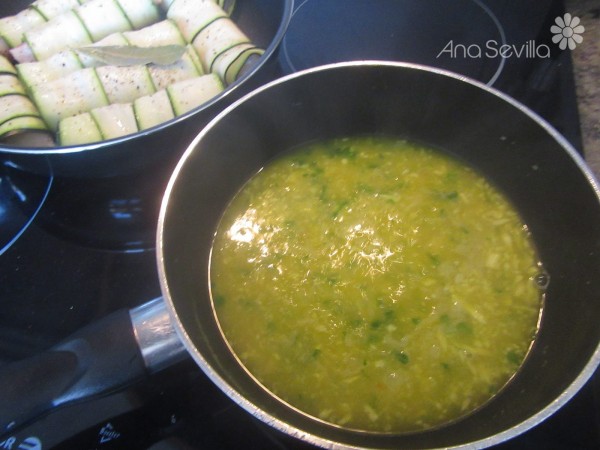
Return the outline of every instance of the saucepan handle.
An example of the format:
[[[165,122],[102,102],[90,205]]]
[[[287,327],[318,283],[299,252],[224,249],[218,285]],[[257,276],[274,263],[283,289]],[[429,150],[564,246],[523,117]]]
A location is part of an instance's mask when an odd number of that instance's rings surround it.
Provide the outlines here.
[[[164,300],[158,298],[132,310],[123,309],[115,312],[104,318],[81,329],[57,345],[36,356],[0,367],[0,436],[15,430],[54,408],[95,396],[111,393],[143,378],[151,372],[159,370],[185,357],[186,351],[175,333]]]

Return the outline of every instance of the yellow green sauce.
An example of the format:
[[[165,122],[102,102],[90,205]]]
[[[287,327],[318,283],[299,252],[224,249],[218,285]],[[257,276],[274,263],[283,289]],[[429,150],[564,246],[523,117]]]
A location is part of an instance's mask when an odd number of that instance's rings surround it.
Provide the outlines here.
[[[228,208],[216,234],[211,262],[211,291],[216,314],[228,343],[249,372],[274,394],[300,410],[328,422],[360,430],[403,432],[428,428],[448,422],[477,408],[497,393],[518,370],[536,334],[543,296],[533,279],[541,270],[528,230],[511,204],[485,179],[469,167],[437,151],[398,140],[368,137],[332,140],[311,145],[277,159],[254,177],[241,191]]]

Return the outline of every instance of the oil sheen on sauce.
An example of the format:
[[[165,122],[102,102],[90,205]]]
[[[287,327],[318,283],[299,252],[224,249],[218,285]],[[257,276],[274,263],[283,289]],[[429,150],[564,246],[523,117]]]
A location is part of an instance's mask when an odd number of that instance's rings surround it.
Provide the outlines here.
[[[225,212],[215,238],[210,270],[212,298],[217,319],[231,348],[248,371],[276,396],[303,412],[327,422],[359,430],[400,433],[439,426],[471,412],[495,395],[518,370],[537,332],[543,296],[534,280],[541,269],[528,229],[506,197],[474,170],[440,152],[400,140],[375,137],[327,140],[290,153],[269,164],[242,189]]]

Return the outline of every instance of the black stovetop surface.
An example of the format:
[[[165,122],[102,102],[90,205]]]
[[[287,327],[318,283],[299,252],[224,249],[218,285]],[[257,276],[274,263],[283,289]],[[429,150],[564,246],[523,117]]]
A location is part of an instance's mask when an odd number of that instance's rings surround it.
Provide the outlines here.
[[[160,295],[153,243],[157,206],[170,169],[164,167],[152,183],[146,179],[82,180],[54,178],[25,174],[3,164],[0,171],[0,366],[45,350],[79,328],[119,308],[132,308]],[[58,410],[12,436],[0,438],[0,448],[83,449],[93,448],[162,449],[292,449],[308,447],[258,422],[226,398],[189,359],[170,368],[122,392]],[[504,91],[542,115],[581,152],[581,141],[570,53],[557,50],[548,31],[555,17],[564,12],[562,2],[552,1],[456,0],[456,11],[435,27],[449,27],[465,43],[482,43],[489,39],[505,39],[506,44],[519,46],[531,40],[552,50],[548,57],[509,56],[501,64],[497,58],[453,57],[437,59],[430,49],[438,49],[447,36],[440,32],[435,41],[424,43],[433,25],[426,20],[438,20],[435,15],[418,16],[422,22],[409,19],[414,26],[409,48],[418,41],[425,50],[395,57],[460,71]],[[529,432],[497,447],[501,449],[600,449],[600,375],[596,374],[574,399],[553,416]],[[353,18],[345,8],[346,17],[339,15],[340,0],[317,0],[296,3],[297,10],[280,52],[281,74],[350,57],[344,53],[348,41],[343,35],[334,43],[329,35],[315,37],[316,30],[324,31],[321,22],[333,23]],[[358,45],[353,59],[390,59],[389,49]],[[336,47],[334,52],[319,53],[312,44],[315,38]],[[403,2],[414,15],[424,2]],[[345,7],[365,8],[366,1],[344,2]],[[460,33],[478,26],[485,28],[473,35]],[[385,0],[370,1],[370,12],[377,3],[387,8]],[[122,187],[140,182],[134,191]],[[389,19],[386,27],[398,27],[397,23]],[[354,30],[348,32],[363,43]],[[407,39],[405,32],[394,39]],[[443,0],[439,6],[453,3]]]

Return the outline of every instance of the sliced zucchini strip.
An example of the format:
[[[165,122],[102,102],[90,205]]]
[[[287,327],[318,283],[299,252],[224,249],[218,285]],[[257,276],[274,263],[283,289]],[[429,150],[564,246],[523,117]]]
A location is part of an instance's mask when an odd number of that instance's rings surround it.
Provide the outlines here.
[[[0,74],[11,74],[16,75],[17,71],[15,67],[9,60],[9,59],[4,56],[0,55]]]
[[[122,32],[122,36],[129,45],[141,47],[152,47],[168,45],[185,45],[186,43],[176,24],[171,20],[166,19],[156,23],[135,31]],[[102,45],[100,42],[95,45]],[[105,44],[108,45],[115,45],[113,44]]]
[[[213,22],[203,29],[192,42],[195,49],[196,50],[206,72],[212,71],[212,66],[217,57],[224,52],[235,46],[246,43],[250,43],[250,39],[242,31],[232,20],[227,17],[223,17]]]
[[[92,44],[92,46],[125,46],[130,44],[122,32],[117,32],[111,34]]]
[[[22,43],[23,35],[26,31],[36,27],[46,22],[46,20],[43,15],[38,12],[35,8],[30,7],[21,11],[17,15],[4,17],[0,19],[0,36],[4,41],[8,48],[13,48]]]
[[[223,90],[224,86],[220,78],[214,74],[208,74],[176,83],[168,87],[167,91],[174,111],[177,116],[184,114],[211,99]]]
[[[25,53],[25,49],[19,48],[22,46],[27,46],[34,60],[42,60],[47,58],[53,54],[69,47],[91,44],[92,39],[81,20],[74,10],[69,11],[54,18],[44,24],[25,33],[24,38],[24,43],[10,51],[18,62],[28,62],[18,55]]]
[[[124,13],[131,24],[133,29],[138,29],[160,20],[160,11],[153,0],[116,0]]]
[[[2,96],[14,94],[27,95],[26,90],[16,75],[8,73],[0,73],[0,97]]]
[[[101,134],[104,139],[112,139],[134,133],[138,131],[137,121],[131,103],[125,104],[113,104],[92,110],[90,113],[94,120]]]
[[[29,6],[36,9],[47,21],[67,11],[77,7],[81,4],[87,0],[36,0]]]
[[[26,94],[26,90],[20,81],[16,73],[15,69],[7,58],[0,56],[0,67],[2,71],[0,74],[0,138],[21,134],[32,130],[47,131],[46,125],[42,120],[39,112],[34,104]]]
[[[175,115],[167,92],[163,89],[152,95],[138,98],[133,102],[133,106],[139,129],[142,130],[147,129],[167,121],[175,117]]]
[[[220,54],[213,63],[212,72],[215,73],[228,85],[236,81],[243,72],[243,70],[247,70],[249,65],[264,53],[264,50],[257,47],[252,44],[244,43],[233,47]]]
[[[104,140],[102,134],[95,120],[89,112],[84,113],[62,119],[59,124],[57,135],[59,145],[63,146],[78,145]]]
[[[137,65],[124,67],[118,66],[100,66],[95,69],[102,87],[108,99],[109,103],[123,103],[130,102],[141,96],[152,94],[156,91],[147,66],[143,65]]]
[[[115,32],[130,30],[133,26],[116,0],[93,0],[82,5],[74,10],[89,34],[91,41],[95,42]]]
[[[72,51],[62,51],[42,61],[23,63],[16,66],[19,77],[27,87],[31,87],[49,82],[53,80],[67,75],[83,68],[83,62],[76,53]]]
[[[13,119],[20,117],[39,117],[39,114],[35,106],[26,95],[15,94],[10,95],[5,95],[0,98],[0,110],[1,112],[0,123],[5,123]]]
[[[227,16],[227,14],[216,2],[209,0],[174,0],[167,12],[167,18],[173,20],[179,29],[186,42],[191,43],[200,32],[208,25],[214,21]]]
[[[42,131],[47,132],[47,127],[44,121],[38,116],[19,116],[21,117],[16,117],[0,124],[0,139],[15,135],[33,131]]]

